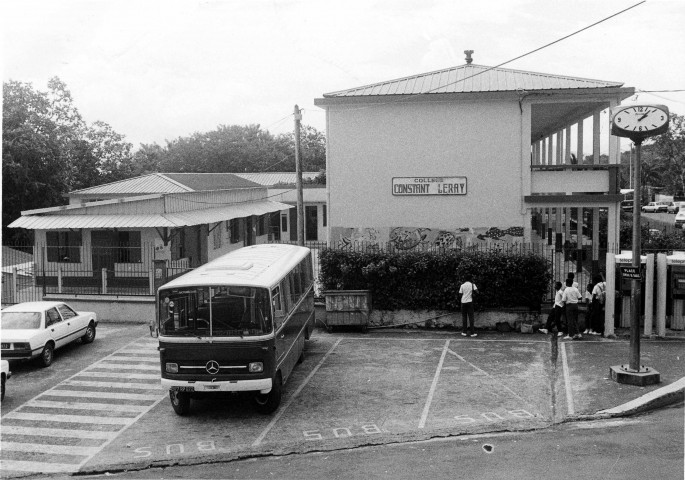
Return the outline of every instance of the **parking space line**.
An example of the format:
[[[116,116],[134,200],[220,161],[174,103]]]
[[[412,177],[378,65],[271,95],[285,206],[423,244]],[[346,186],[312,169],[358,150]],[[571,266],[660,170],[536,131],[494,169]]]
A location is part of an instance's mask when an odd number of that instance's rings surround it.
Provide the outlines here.
[[[424,428],[427,418],[438,381],[441,372],[445,357],[449,347],[450,340],[448,339],[445,343],[442,352],[429,392],[422,414],[418,427],[419,428]]]
[[[259,446],[263,440],[278,421],[282,417],[284,413],[318,370],[343,339],[344,338],[339,338],[323,357],[296,390],[287,402],[282,407],[278,409],[276,414],[272,420],[252,444],[253,447]]]
[[[566,344],[560,341],[561,345],[561,350],[562,364],[564,379],[566,393],[567,405],[567,410],[569,415],[573,415],[575,412],[574,403],[572,394],[570,376],[570,372],[568,366],[566,350],[565,346]]]
[[[530,403],[508,387],[487,372],[481,369],[464,358],[455,352],[449,349],[449,354],[453,355],[470,366],[476,370],[492,379],[502,387],[513,395],[527,404],[530,405]]]

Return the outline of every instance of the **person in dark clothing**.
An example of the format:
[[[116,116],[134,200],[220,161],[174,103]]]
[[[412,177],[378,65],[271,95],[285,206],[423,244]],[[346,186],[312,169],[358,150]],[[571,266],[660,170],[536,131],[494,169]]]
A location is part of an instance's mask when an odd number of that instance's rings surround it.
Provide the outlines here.
[[[563,286],[561,282],[555,282],[555,288],[556,294],[553,309],[548,318],[544,328],[539,329],[540,332],[546,334],[552,330],[552,324],[555,323],[557,330],[557,335],[562,337],[563,333],[562,321],[561,320],[563,313],[563,304],[562,300],[563,294]]]

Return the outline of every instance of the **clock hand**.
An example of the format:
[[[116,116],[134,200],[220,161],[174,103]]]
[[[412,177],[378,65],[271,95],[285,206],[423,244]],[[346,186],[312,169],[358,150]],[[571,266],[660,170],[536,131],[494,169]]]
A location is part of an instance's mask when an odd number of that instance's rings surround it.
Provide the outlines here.
[[[646,117],[647,117],[650,112],[647,112],[642,115],[642,116],[638,118],[638,121],[640,121],[644,119]]]

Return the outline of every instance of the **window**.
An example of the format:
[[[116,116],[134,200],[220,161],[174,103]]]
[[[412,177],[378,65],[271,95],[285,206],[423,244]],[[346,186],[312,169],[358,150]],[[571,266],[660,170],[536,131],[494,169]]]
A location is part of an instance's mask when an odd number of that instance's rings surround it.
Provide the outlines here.
[[[324,204],[322,210],[322,217],[323,227],[326,227],[327,225],[327,206],[328,205]]]
[[[310,241],[318,241],[318,218],[317,211],[318,207],[315,205],[313,206],[305,206],[305,240]]]
[[[221,248],[222,244],[222,235],[221,222],[220,222],[215,225],[215,226],[212,231],[213,235],[213,245],[214,249],[218,249]]]
[[[141,263],[142,259],[141,238],[141,231],[119,231],[117,236],[118,246],[119,246],[118,250],[117,261],[120,263]]]
[[[56,309],[52,308],[45,312],[46,316],[46,325],[45,323],[46,328],[52,325],[61,321],[61,319]]]
[[[257,222],[257,236],[261,236],[266,234],[267,232],[266,217],[267,219],[266,215],[262,215],[258,217]]]
[[[240,231],[240,227],[241,219],[230,219],[230,243],[238,243],[241,239]]]
[[[58,305],[57,308],[59,311],[61,315],[63,320],[67,320],[77,316],[76,312],[66,305],[62,304],[63,305]]]
[[[174,261],[179,260],[185,257],[185,230],[182,228],[172,230],[171,241],[171,260]]]
[[[287,215],[282,215],[281,218],[281,231],[283,232],[287,232],[288,230],[288,219]]]
[[[46,232],[47,252],[47,259],[50,262],[75,263],[80,263],[80,248],[82,244],[82,237],[80,231],[51,231]]]

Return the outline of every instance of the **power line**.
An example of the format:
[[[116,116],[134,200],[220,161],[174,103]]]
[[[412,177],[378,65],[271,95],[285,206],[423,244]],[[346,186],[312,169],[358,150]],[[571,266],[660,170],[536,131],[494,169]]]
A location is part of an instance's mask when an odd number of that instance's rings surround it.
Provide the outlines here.
[[[444,88],[470,79],[494,69],[501,67],[551,46],[611,19],[632,9],[646,2],[646,0],[642,0],[634,5],[608,16],[600,20],[553,41],[535,49],[506,61],[494,66],[460,79],[454,81],[428,90],[424,92],[409,95],[382,103],[378,103],[361,107],[349,109],[350,110],[362,110],[404,101],[409,98],[425,95]]]

